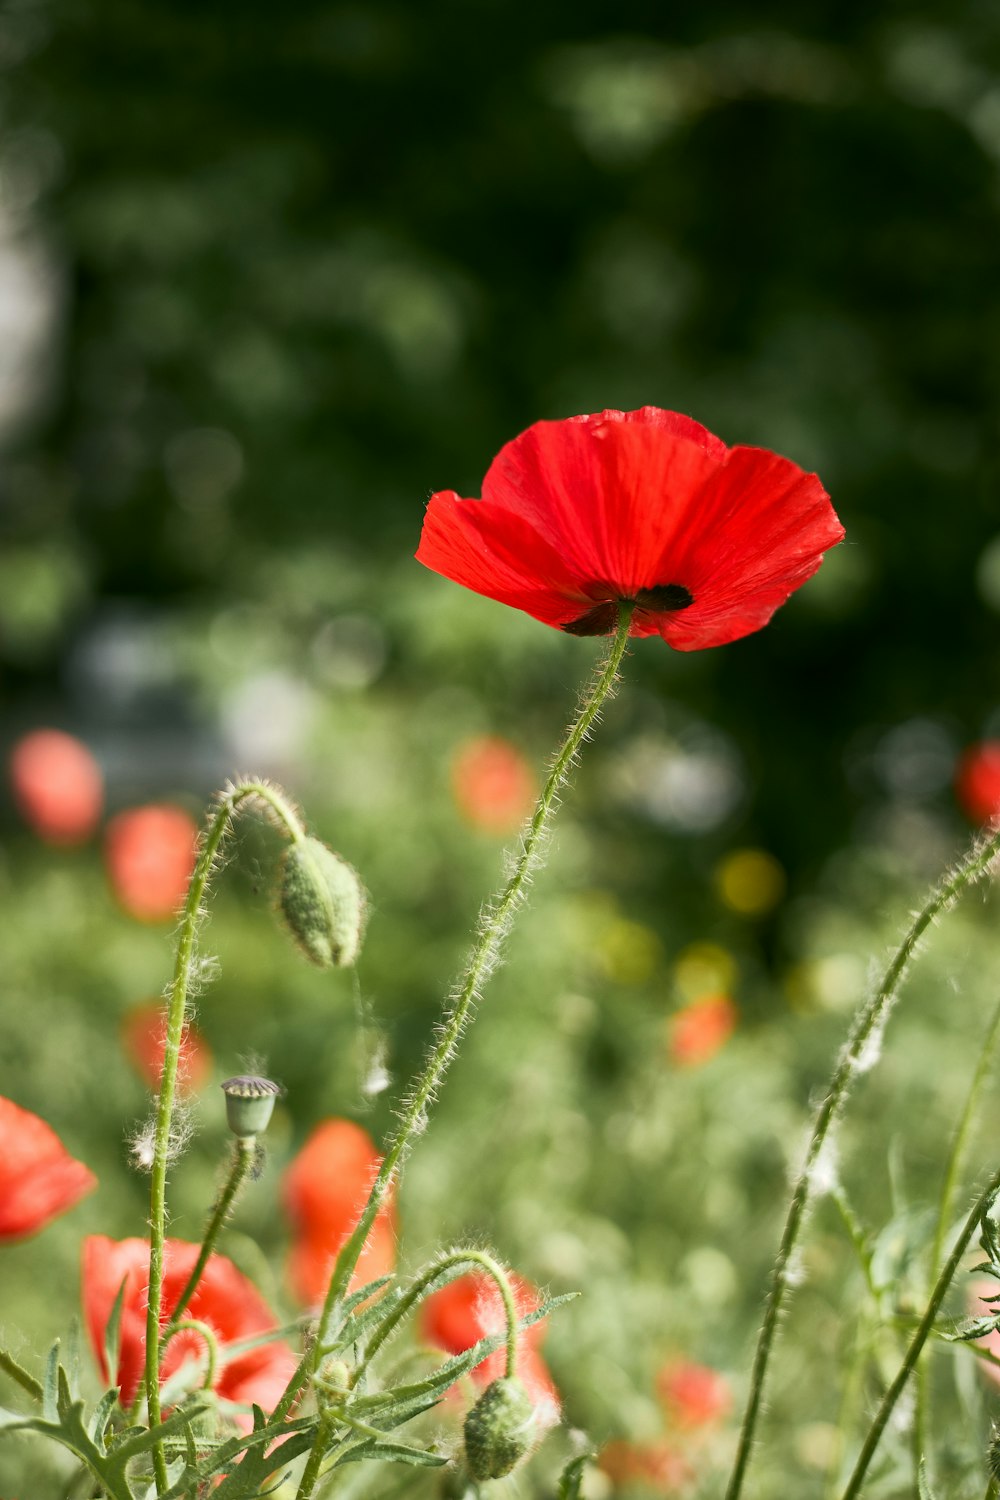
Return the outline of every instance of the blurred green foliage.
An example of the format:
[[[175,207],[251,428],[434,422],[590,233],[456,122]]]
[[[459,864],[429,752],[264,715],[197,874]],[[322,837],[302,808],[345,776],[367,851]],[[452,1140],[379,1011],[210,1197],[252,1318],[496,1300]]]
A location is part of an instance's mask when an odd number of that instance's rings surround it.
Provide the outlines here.
[[[110,808],[175,796],[195,810],[232,770],[276,774],[369,884],[374,909],[356,984],[303,967],[270,923],[271,840],[245,827],[208,941],[223,971],[198,1008],[223,1078],[257,1053],[290,1090],[271,1140],[272,1168],[241,1210],[226,1247],[281,1304],[277,1169],[318,1117],[348,1112],[382,1134],[393,1095],[366,1096],[362,1083],[384,1044],[395,1088],[415,1064],[499,858],[499,842],[461,823],[448,769],[467,736],[501,732],[541,764],[595,650],[424,573],[411,560],[426,494],[447,486],[472,495],[499,444],[536,418],[651,403],[689,412],[727,440],[772,446],[822,475],[849,539],[762,634],[692,657],[643,641],[561,818],[552,857],[402,1190],[402,1258],[410,1270],[440,1241],[482,1235],[527,1276],[587,1295],[556,1319],[547,1346],[571,1424],[608,1436],[656,1437],[655,1368],[679,1350],[743,1379],[781,1211],[786,1171],[868,965],[963,836],[949,787],[958,748],[1000,728],[1000,521],[995,500],[1000,199],[1000,18],[989,5],[650,5],[452,3],[267,6],[19,0],[0,11],[0,436],[0,673],[5,745],[39,722],[66,726],[93,746],[107,774]],[[101,1176],[101,1191],[35,1243],[3,1251],[7,1340],[56,1336],[76,1306],[78,1232],[139,1233],[145,1184],[126,1169],[123,1136],[147,1108],[117,1044],[122,1013],[162,988],[170,965],[164,937],[114,909],[93,848],[69,855],[37,847],[6,807],[0,878],[6,927],[0,1089],[44,1116]],[[845,1180],[874,1224],[934,1200],[945,1141],[995,995],[994,912],[972,902],[942,930],[844,1138]],[[840,1221],[818,1210],[771,1404],[760,1494],[821,1494],[845,1381],[830,1366],[860,1295]],[[684,956],[695,942],[729,953],[742,1023],[729,1047],[703,1070],[679,1071],[666,1055],[665,1017],[686,1000]],[[196,1237],[223,1147],[220,1101],[193,1105],[200,1132],[176,1174],[173,1233]],[[719,864],[743,847],[768,850],[788,876],[784,899],[754,917],[720,900]],[[964,1375],[950,1395],[957,1476],[985,1427],[978,1387]],[[0,1480],[39,1495],[54,1483],[38,1451],[19,1443]],[[537,1494],[552,1494],[561,1438],[538,1460]]]

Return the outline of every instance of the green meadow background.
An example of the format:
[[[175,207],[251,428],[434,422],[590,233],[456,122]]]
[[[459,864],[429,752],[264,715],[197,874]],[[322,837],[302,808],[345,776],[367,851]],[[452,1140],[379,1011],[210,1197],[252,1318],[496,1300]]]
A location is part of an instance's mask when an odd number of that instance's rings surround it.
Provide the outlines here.
[[[174,800],[195,814],[234,771],[275,776],[367,882],[372,916],[356,975],[314,972],[295,955],[270,911],[275,840],[243,823],[205,937],[222,970],[197,1003],[219,1081],[257,1059],[286,1086],[262,1179],[248,1193],[222,1245],[289,1317],[279,1173],[315,1122],[342,1113],[383,1138],[500,867],[504,840],[463,818],[451,785],[455,753],[474,735],[500,735],[542,768],[598,650],[428,574],[412,560],[427,495],[443,487],[473,496],[498,446],[535,419],[649,403],[690,413],[728,442],[772,446],[823,477],[849,538],[762,634],[691,656],[642,640],[561,812],[548,863],[408,1170],[400,1196],[400,1266],[411,1273],[441,1244],[474,1238],[551,1292],[584,1294],[553,1318],[545,1347],[567,1418],[509,1493],[549,1498],[576,1442],[668,1437],[655,1372],[680,1354],[725,1372],[739,1410],[788,1182],[852,1009],[929,884],[971,836],[951,787],[959,753],[1000,730],[1000,511],[997,504],[1000,192],[1000,13],[987,3],[656,4],[489,0],[300,4],[7,0],[0,21],[0,750],[36,726],[63,727],[90,745],[107,776],[107,810]],[[145,1181],[128,1166],[128,1140],[149,1109],[118,1035],[128,1007],[161,991],[170,970],[170,927],[139,924],[110,895],[98,837],[73,852],[46,847],[23,825],[3,790],[0,1090],[45,1117],[100,1177],[100,1189],[36,1240],[0,1251],[0,1334],[30,1364],[77,1315],[80,1235],[143,1233]],[[919,1307],[929,1207],[1000,984],[997,902],[974,894],[936,930],[840,1136],[842,1182],[878,1246],[884,1311]],[[812,1216],[751,1485],[762,1500],[835,1495],[902,1334],[879,1332],[840,1214],[824,1199]],[[994,1397],[962,1347],[936,1357],[937,1465],[951,1497],[981,1497]],[[226,1145],[215,1084],[190,1106],[194,1137],[173,1175],[171,1233],[197,1239]],[[670,1017],[693,998],[721,991],[739,1007],[735,1035],[703,1067],[679,1067],[669,1054]],[[0,1491],[7,1500],[63,1495],[68,1470],[34,1439],[0,1441]],[[720,1494],[733,1423],[692,1442],[690,1496]],[[386,1467],[352,1475],[350,1495],[440,1495],[440,1480]],[[868,1493],[886,1500],[915,1493],[904,1431],[891,1433]],[[994,1168],[1000,1109],[989,1085],[968,1178]],[[595,1472],[585,1494],[626,1493]],[[372,1094],[372,1069],[384,1062],[393,1083]]]

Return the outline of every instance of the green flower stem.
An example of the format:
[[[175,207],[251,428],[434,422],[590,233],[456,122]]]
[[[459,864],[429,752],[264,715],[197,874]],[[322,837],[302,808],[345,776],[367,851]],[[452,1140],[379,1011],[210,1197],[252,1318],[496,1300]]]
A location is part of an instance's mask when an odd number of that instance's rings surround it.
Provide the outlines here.
[[[968,1139],[977,1110],[983,1087],[989,1073],[1000,1032],[1000,1003],[994,1011],[965,1101],[948,1160],[941,1190],[935,1234],[930,1260],[929,1277],[934,1278],[940,1268],[955,1192],[963,1165]],[[925,1447],[928,1418],[929,1394],[926,1364],[920,1364],[916,1370],[913,1436],[915,1464],[926,1461]]]
[[[0,1348],[0,1369],[11,1377],[16,1383],[20,1385],[33,1400],[40,1402],[43,1396],[43,1387],[38,1381],[4,1350]]]
[[[506,1322],[506,1377],[513,1378],[517,1371],[518,1314],[509,1278],[503,1267],[491,1256],[484,1252],[468,1249],[451,1252],[433,1264],[414,1282],[394,1309],[379,1326],[365,1350],[364,1356],[352,1373],[350,1384],[355,1386],[378,1350],[425,1294],[427,1287],[450,1270],[468,1266],[480,1267],[495,1283],[503,1300]]]
[[[207,1358],[206,1371],[201,1387],[210,1390],[214,1382],[220,1352],[218,1340],[215,1331],[210,1325],[199,1319],[182,1319],[168,1329],[163,1337],[161,1347],[165,1348],[170,1339],[183,1330],[190,1330],[199,1334],[205,1341]]]
[[[521,843],[512,873],[496,897],[484,910],[468,964],[457,985],[442,1024],[437,1041],[404,1106],[399,1125],[389,1143],[359,1222],[339,1252],[320,1316],[318,1339],[300,1362],[274,1412],[274,1419],[283,1419],[318,1362],[324,1336],[334,1308],[347,1289],[372,1225],[388,1194],[405,1153],[447,1071],[479,991],[495,964],[515,911],[523,899],[530,876],[540,861],[544,834],[560,790],[605,701],[613,691],[627,647],[632,605],[621,605],[617,633],[584,694],[555,759]],[[300,1484],[299,1499],[304,1500],[313,1492]]]
[[[205,1230],[199,1256],[188,1280],[174,1308],[163,1338],[164,1342],[171,1336],[196,1290],[208,1260],[216,1244],[220,1230],[232,1209],[239,1193],[251,1171],[256,1153],[256,1138],[244,1138],[236,1141],[231,1169],[217,1199]]]
[[[1000,1190],[1000,1171],[997,1171],[978,1198],[935,1284],[929,1303],[913,1337],[899,1370],[884,1395],[866,1438],[847,1486],[841,1500],[856,1500],[868,1468],[889,1418],[930,1334],[947,1291],[977,1227],[992,1207]]]
[[[182,912],[173,977],[169,994],[164,1057],[156,1114],[150,1194],[150,1259],[144,1383],[150,1429],[161,1425],[159,1387],[160,1325],[164,1263],[166,1184],[176,1084],[186,1010],[196,952],[196,942],[202,906],[208,883],[230,820],[241,803],[251,798],[263,801],[294,842],[306,837],[300,820],[287,800],[273,787],[259,780],[236,783],[221,794],[203,837]],[[157,1493],[164,1494],[168,1487],[166,1462],[161,1442],[152,1449]]]
[[[970,884],[987,872],[1000,847],[1000,830],[984,840],[978,836],[962,860],[940,883],[914,920],[892,958],[876,991],[858,1007],[847,1044],[840,1055],[826,1095],[816,1111],[804,1164],[794,1187],[780,1243],[751,1372],[750,1390],[740,1434],[738,1448],[725,1500],[739,1500],[755,1437],[769,1363],[779,1319],[789,1289],[789,1266],[798,1243],[818,1161],[830,1130],[842,1110],[857,1076],[866,1069],[868,1048],[876,1044],[920,939],[936,917],[946,910]]]

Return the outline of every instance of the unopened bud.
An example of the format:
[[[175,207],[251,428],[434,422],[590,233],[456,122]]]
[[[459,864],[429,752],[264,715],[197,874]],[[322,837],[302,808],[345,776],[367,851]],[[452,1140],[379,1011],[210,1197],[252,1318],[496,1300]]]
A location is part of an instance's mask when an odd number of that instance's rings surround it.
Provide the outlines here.
[[[479,1481],[497,1479],[509,1474],[531,1449],[535,1431],[535,1411],[527,1391],[517,1378],[503,1377],[492,1381],[465,1418],[464,1443],[466,1460],[471,1477]]]
[[[277,1083],[259,1076],[249,1075],[232,1077],[221,1084],[226,1098],[227,1121],[230,1129],[239,1139],[250,1139],[266,1130],[271,1118],[276,1100],[282,1091]]]
[[[349,966],[353,964],[359,949],[365,914],[365,891],[354,869],[319,840],[309,837],[289,845],[282,862],[279,900],[280,908],[294,941],[306,957],[320,968]]]

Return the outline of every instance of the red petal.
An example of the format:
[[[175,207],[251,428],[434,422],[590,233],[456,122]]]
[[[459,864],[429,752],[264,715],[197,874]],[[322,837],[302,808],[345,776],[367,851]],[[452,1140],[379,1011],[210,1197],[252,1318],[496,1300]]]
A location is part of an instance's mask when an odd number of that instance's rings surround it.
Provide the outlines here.
[[[721,467],[727,451],[721,442],[688,418],[646,407],[637,413],[608,412],[566,421],[536,423],[502,449],[489,470],[483,484],[483,499],[524,520],[551,543],[582,582],[607,581],[625,598],[641,589],[686,579],[660,574],[663,555],[686,518],[690,502]]]
[[[12,1240],[35,1233],[46,1225],[52,1218],[74,1206],[79,1199],[96,1186],[97,1179],[86,1166],[68,1153],[57,1135],[43,1120],[4,1097],[0,1097],[0,1240]]]

